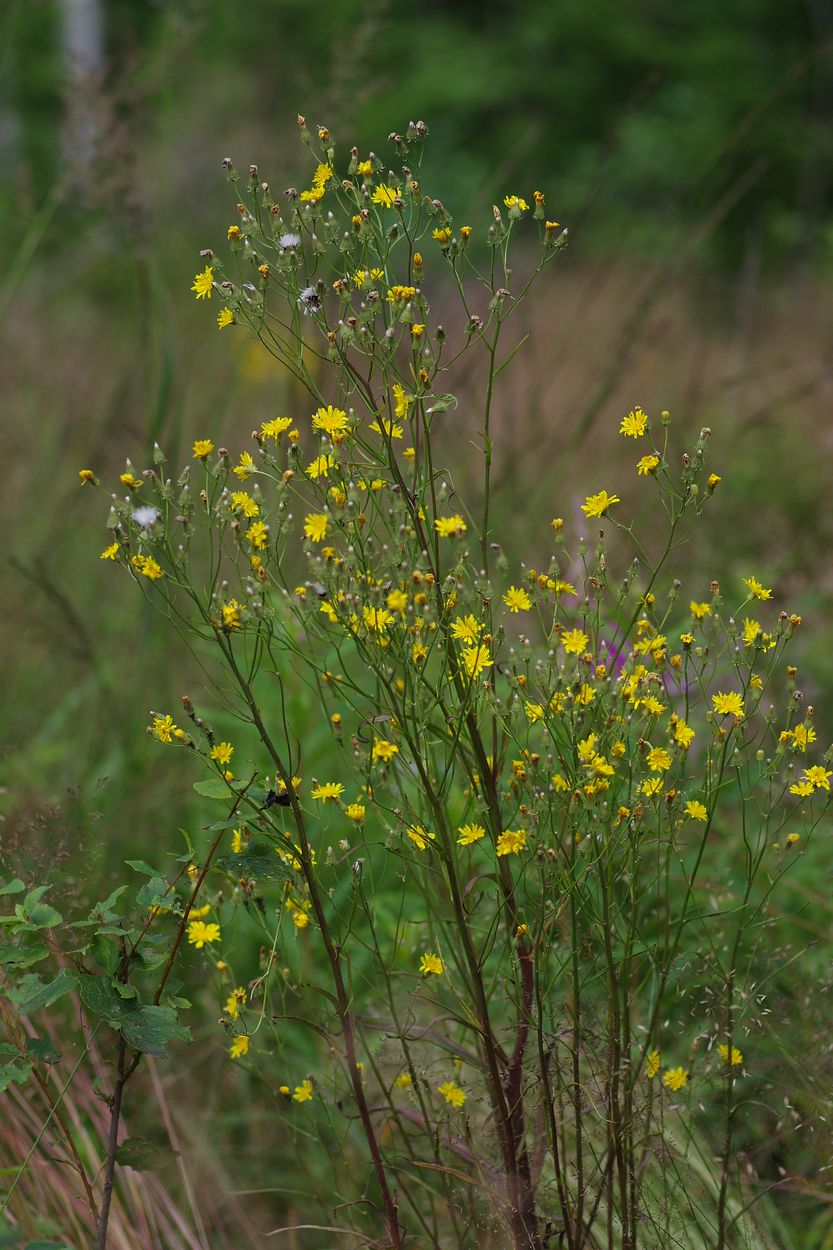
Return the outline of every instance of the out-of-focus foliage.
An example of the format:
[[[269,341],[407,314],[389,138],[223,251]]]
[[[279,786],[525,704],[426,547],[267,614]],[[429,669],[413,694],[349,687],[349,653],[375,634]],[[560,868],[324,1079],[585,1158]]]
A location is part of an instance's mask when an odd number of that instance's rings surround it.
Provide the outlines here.
[[[725,264],[740,247],[754,245],[771,261],[830,255],[833,158],[833,15],[825,0],[805,0],[787,6],[775,0],[695,0],[676,6],[643,0],[621,5],[614,0],[521,0],[430,2],[411,7],[391,0],[344,0],[323,10],[302,0],[251,0],[243,8],[213,0],[112,0],[85,5],[100,22],[103,64],[93,77],[118,101],[140,98],[142,129],[165,128],[173,110],[191,107],[209,93],[228,116],[244,108],[276,134],[300,108],[315,121],[338,114],[359,145],[374,144],[391,117],[425,117],[432,126],[435,159],[453,164],[460,211],[475,193],[499,193],[509,177],[524,185],[546,175],[557,210],[576,224],[589,209],[595,247],[620,246],[623,223],[633,246],[648,253],[718,213],[713,252]],[[46,194],[63,161],[61,120],[69,80],[65,6],[57,0],[8,0],[2,20],[0,161],[11,172],[2,218],[15,231],[14,191],[23,184],[38,202]]]

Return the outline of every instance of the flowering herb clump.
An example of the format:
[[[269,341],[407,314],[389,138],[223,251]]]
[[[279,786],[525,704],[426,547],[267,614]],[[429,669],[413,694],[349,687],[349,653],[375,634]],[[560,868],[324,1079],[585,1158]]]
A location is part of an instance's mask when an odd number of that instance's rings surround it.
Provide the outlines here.
[[[224,974],[226,1048],[237,1070],[253,1069],[274,1093],[277,1114],[293,1123],[320,1124],[337,1124],[353,1161],[329,1220],[383,1246],[590,1246],[670,1246],[683,1220],[704,1220],[718,1249],[754,1234],[735,1155],[744,1081],[755,1066],[756,927],[773,891],[828,809],[832,771],[784,656],[800,619],[751,573],[742,585],[686,585],[673,562],[722,480],[708,465],[711,432],[705,428],[681,454],[669,414],[638,406],[611,419],[610,431],[636,447],[630,479],[586,483],[582,527],[547,518],[532,539],[541,567],[511,566],[497,544],[491,466],[500,449],[490,418],[495,384],[518,346],[507,338],[532,281],[561,253],[567,234],[549,214],[543,193],[515,194],[463,225],[421,186],[422,122],[390,137],[391,158],[337,150],[330,132],[298,122],[312,159],[305,187],[275,194],[254,166],[245,181],[225,162],[236,205],[224,256],[208,250],[191,287],[197,300],[219,306],[219,329],[253,334],[309,392],[306,407],[262,416],[247,447],[226,451],[207,413],[190,462],[169,476],[162,450],[142,473],[129,466],[110,502],[103,558],[119,566],[204,656],[214,651],[217,692],[239,721],[238,740],[221,740],[188,698],[180,727],[170,711],[153,713],[149,730],[188,773],[202,764],[201,794],[226,801],[235,812],[199,861],[201,878],[232,883],[220,902],[188,923],[187,941]],[[454,466],[437,461],[461,403],[480,407],[481,489],[467,502],[454,489]],[[325,776],[287,712],[286,690],[301,677],[336,745]],[[258,971],[235,963],[233,932],[243,922],[258,924],[266,957]],[[718,903],[709,888],[712,855],[727,844],[740,867]],[[646,535],[628,520],[628,498],[651,491],[659,519]],[[692,1146],[713,1169],[713,1186],[687,1188],[685,1156]],[[484,375],[463,397],[448,390],[462,354]],[[307,1053],[286,1051],[284,1019],[309,1019]],[[431,311],[443,283],[457,293],[457,315],[443,328]],[[304,977],[291,976],[273,955],[303,945]],[[725,1129],[712,1141],[697,1109],[716,1102]],[[567,485],[554,471],[551,496],[567,510]],[[509,264],[518,240],[522,278]]]

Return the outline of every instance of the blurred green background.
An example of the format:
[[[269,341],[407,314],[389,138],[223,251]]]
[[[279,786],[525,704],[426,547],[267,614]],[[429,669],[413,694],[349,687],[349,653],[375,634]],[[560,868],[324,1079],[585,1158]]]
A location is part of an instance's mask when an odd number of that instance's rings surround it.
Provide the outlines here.
[[[216,330],[213,312],[195,304],[189,289],[203,246],[221,250],[235,204],[220,164],[228,154],[243,171],[253,161],[274,187],[307,184],[310,159],[297,140],[296,113],[330,127],[344,158],[351,145],[395,158],[387,134],[421,116],[431,130],[422,182],[456,217],[484,227],[505,193],[545,190],[549,214],[569,227],[571,243],[522,315],[531,334],[523,366],[507,371],[497,398],[497,522],[511,556],[535,562],[550,516],[574,517],[586,491],[618,488],[631,508],[644,508],[628,452],[614,432],[629,406],[672,410],[679,453],[706,423],[714,429],[712,464],[724,478],[698,545],[686,554],[684,596],[703,598],[713,576],[732,586],[752,572],[776,588],[775,605],[806,618],[796,652],[806,702],[813,702],[822,743],[833,733],[831,506],[833,274],[833,9],[826,0],[690,0],[674,7],[651,0],[533,0],[523,3],[344,0],[326,7],[303,0],[157,0],[6,0],[0,9],[0,419],[3,452],[0,736],[3,778],[0,849],[21,868],[47,861],[55,874],[84,862],[89,888],[117,879],[122,859],[172,843],[172,830],[197,827],[204,818],[189,787],[144,733],[148,710],[175,710],[180,693],[201,697],[200,672],[128,583],[97,559],[106,537],[100,498],[78,488],[77,470],[88,465],[108,480],[127,455],[143,468],[157,439],[177,464],[198,435],[238,450],[260,422],[283,411],[305,414],[309,402],[254,344]],[[805,872],[821,973],[832,939],[828,857]],[[309,753],[329,751],[328,727],[297,685],[291,713]],[[833,1245],[831,1221],[807,1246]],[[447,295],[439,288],[431,299],[441,320]]]

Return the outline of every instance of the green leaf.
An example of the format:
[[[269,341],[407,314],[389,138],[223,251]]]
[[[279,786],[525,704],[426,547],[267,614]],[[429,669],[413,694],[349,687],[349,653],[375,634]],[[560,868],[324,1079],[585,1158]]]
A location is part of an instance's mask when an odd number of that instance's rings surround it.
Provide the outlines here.
[[[172,1007],[148,1005],[141,1007],[125,1016],[121,1028],[122,1035],[129,1045],[140,1051],[159,1057],[165,1057],[165,1044],[175,1038],[190,1040],[190,1031],[179,1023],[176,1011]]]
[[[158,1144],[147,1138],[132,1137],[126,1139],[119,1145],[117,1155],[117,1163],[121,1166],[126,1166],[140,1171],[168,1167],[171,1161],[171,1152],[167,1147]]]
[[[16,1061],[0,1066],[0,1093],[5,1091],[13,1083],[21,1085],[27,1081],[32,1068],[32,1061],[26,1061],[20,1064]]]
[[[155,875],[139,889],[136,895],[136,901],[139,906],[169,906],[176,901],[176,896],[171,892],[167,892],[167,883],[160,875]]]
[[[284,865],[277,855],[274,848],[264,843],[253,843],[239,854],[229,853],[216,861],[219,868],[237,878],[246,877],[258,880],[287,879],[289,875]]]
[[[99,931],[94,935],[91,945],[91,953],[97,964],[106,970],[111,975],[117,971],[121,960],[121,954],[118,946],[115,941],[110,941]]]
[[[194,783],[193,788],[201,796],[212,799],[223,799],[228,800],[230,796],[234,796],[235,792],[226,782],[219,778],[214,778]]]
[[[51,928],[62,923],[63,917],[57,910],[47,903],[38,902],[32,908],[28,917],[30,925],[37,929]]]
[[[0,966],[11,968],[22,968],[29,967],[46,957],[49,953],[48,949],[44,944],[36,942],[31,945],[24,945],[0,944]]]
[[[27,1015],[36,1010],[50,1005],[63,995],[75,988],[76,980],[75,976],[63,968],[52,981],[45,985],[37,975],[31,974],[23,977],[17,985],[6,992],[20,1015]]]
[[[120,995],[110,977],[78,973],[75,978],[82,1002],[89,1011],[103,1018],[114,1028],[120,1028],[122,1020],[131,1007]]]
[[[21,880],[16,878],[7,882],[0,886],[0,896],[17,894],[25,891],[25,883]]]
[[[60,1053],[48,1039],[30,1037],[27,1041],[27,1051],[43,1062],[49,1064],[57,1063],[61,1057]]]
[[[129,860],[125,863],[135,871],[147,876],[152,877],[158,875],[157,870],[148,865],[144,860]]]

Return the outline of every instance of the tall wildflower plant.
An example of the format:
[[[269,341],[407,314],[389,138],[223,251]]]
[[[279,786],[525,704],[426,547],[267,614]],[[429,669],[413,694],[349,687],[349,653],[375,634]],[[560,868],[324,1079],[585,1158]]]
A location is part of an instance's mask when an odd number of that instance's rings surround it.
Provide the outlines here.
[[[104,552],[196,650],[237,733],[220,740],[205,706],[152,712],[149,729],[188,776],[201,766],[198,793],[229,805],[204,845],[154,902],[152,926],[186,938],[226,980],[220,998],[230,1060],[253,1075],[307,1160],[334,1134],[350,1167],[333,1174],[299,1222],[358,1234],[375,1247],[718,1247],[760,1244],[756,1202],[737,1160],[755,1057],[758,999],[750,992],[767,958],[760,945],[773,891],[828,809],[831,776],[784,653],[801,619],[773,606],[773,592],[750,574],[742,586],[684,587],[678,555],[721,480],[707,465],[710,431],[704,428],[680,457],[668,413],[652,418],[637,406],[610,431],[634,444],[633,477],[656,498],[648,535],[626,520],[613,483],[588,483],[583,512],[591,539],[578,541],[576,525],[555,516],[534,539],[549,550],[541,569],[509,566],[494,529],[492,400],[498,375],[516,356],[515,315],[532,283],[562,251],[566,232],[547,216],[544,195],[508,195],[486,223],[459,226],[419,182],[425,125],[390,136],[395,170],[373,154],[340,156],[328,131],[298,124],[312,161],[309,189],[274,194],[254,166],[244,180],[225,162],[237,207],[225,258],[207,250],[192,288],[225,333],[251,332],[310,392],[307,411],[264,416],[247,450],[216,449],[208,424],[188,466],[169,477],[162,449],[143,472],[128,464],[110,504]],[[458,401],[480,406],[481,487],[471,505],[459,497],[446,455]],[[287,687],[303,684],[336,744],[325,776],[288,710]],[[263,944],[257,972],[234,963],[237,927],[256,924]],[[431,294],[450,280],[460,313],[446,330],[432,319]],[[464,354],[483,374],[462,398],[449,393],[449,371]],[[303,1019],[309,1051],[288,1053],[283,1039]],[[529,264],[519,279],[510,258],[519,236]]]

